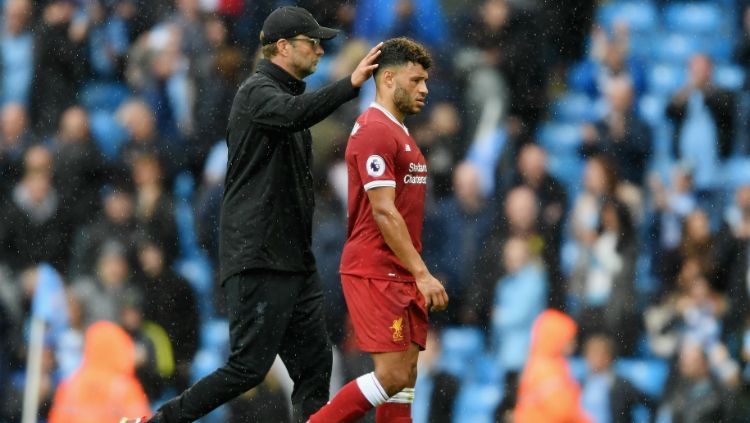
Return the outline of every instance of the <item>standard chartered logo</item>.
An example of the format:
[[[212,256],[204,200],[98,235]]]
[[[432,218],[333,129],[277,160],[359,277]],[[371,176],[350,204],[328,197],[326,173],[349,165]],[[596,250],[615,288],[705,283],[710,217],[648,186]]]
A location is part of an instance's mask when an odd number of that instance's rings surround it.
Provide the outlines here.
[[[404,184],[427,184],[427,165],[422,163],[409,163],[409,172],[413,172],[405,175],[403,180]],[[426,175],[415,175],[412,173],[423,173]]]

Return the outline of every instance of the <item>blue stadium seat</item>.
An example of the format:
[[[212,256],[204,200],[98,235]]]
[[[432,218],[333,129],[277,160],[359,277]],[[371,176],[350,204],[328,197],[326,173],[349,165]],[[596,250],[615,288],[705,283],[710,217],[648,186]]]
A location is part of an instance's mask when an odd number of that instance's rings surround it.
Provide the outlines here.
[[[606,28],[610,29],[618,22],[623,22],[628,24],[628,26],[633,33],[644,32],[650,32],[656,29],[658,22],[658,17],[656,9],[653,3],[648,1],[635,1],[631,2],[611,2],[600,7],[597,16],[597,21]]]
[[[174,265],[174,271],[187,280],[196,293],[200,316],[204,319],[213,316],[213,293],[214,279],[212,267],[208,258],[204,255],[195,255],[188,257],[182,257],[177,260]]]
[[[445,371],[457,377],[462,378],[469,372],[476,359],[484,352],[485,343],[483,334],[479,328],[473,327],[451,327],[443,330],[441,338],[442,350],[440,365]]]
[[[130,92],[126,84],[119,83],[97,82],[89,82],[81,89],[81,102],[84,108],[90,111],[103,111],[112,113],[121,105],[124,100],[130,96]]]
[[[220,355],[228,353],[229,345],[229,325],[226,319],[211,319],[206,321],[201,325],[200,336],[200,342],[201,350],[214,352]]]
[[[710,34],[717,33],[721,28],[722,21],[721,10],[717,4],[709,2],[699,3],[683,3],[671,4],[667,6],[664,12],[665,25],[669,30],[687,33],[695,33]]]
[[[678,89],[683,86],[686,76],[686,70],[684,65],[674,65],[662,63],[654,66],[649,70],[648,81],[649,92],[661,96],[669,96]]]
[[[739,91],[743,87],[745,80],[745,71],[739,65],[720,65],[722,66],[715,66],[713,78],[716,85],[725,89],[733,91]]]
[[[696,34],[668,33],[661,37],[654,39],[655,46],[653,50],[653,57],[656,61],[667,62],[684,65],[694,54],[701,52],[706,52],[706,46],[707,42]]]
[[[722,178],[725,188],[731,191],[733,191],[740,186],[750,184],[750,158],[736,157],[728,160],[723,164],[722,173]]]
[[[206,376],[224,364],[225,358],[218,352],[212,350],[200,349],[195,356],[191,368],[191,383],[194,383]]]
[[[454,407],[454,422],[490,423],[494,422],[494,413],[503,395],[501,388],[498,384],[483,385],[477,384],[464,384],[461,388]]]
[[[661,124],[666,121],[666,117],[665,113],[667,101],[668,101],[666,96],[655,95],[647,94],[640,98],[638,105],[638,110],[640,117],[653,126]]]
[[[92,136],[100,150],[106,158],[111,161],[116,159],[121,147],[127,140],[129,136],[126,129],[119,124],[111,113],[104,111],[94,111],[89,114],[89,123]]]
[[[552,116],[555,120],[564,122],[577,123],[595,120],[596,116],[594,108],[594,103],[585,93],[568,93],[557,99],[554,103],[552,110]]]
[[[579,124],[552,122],[543,125],[540,129],[537,135],[539,142],[547,149],[551,156],[558,154],[568,154],[576,151],[581,142],[581,127]]]
[[[658,359],[636,360],[638,359],[627,359],[623,358],[618,360],[615,364],[615,370],[617,374],[633,383],[637,388],[650,395],[658,398],[662,393],[669,373],[669,366],[665,361]]]
[[[491,384],[499,384],[502,382],[503,374],[503,369],[495,356],[488,354],[482,354],[474,360],[473,373],[471,376],[471,380],[475,383],[484,385]]]
[[[588,366],[584,358],[579,356],[568,357],[568,363],[570,367],[571,373],[576,380],[582,381],[588,372]]]

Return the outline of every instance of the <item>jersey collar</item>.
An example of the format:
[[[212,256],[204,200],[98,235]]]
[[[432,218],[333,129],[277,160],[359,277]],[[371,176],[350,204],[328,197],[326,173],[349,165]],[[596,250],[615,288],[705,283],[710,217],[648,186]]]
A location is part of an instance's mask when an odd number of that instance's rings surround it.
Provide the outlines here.
[[[391,120],[404,130],[407,135],[409,135],[409,131],[407,127],[402,123],[394,116],[384,107],[376,102],[373,101],[370,105],[371,108],[374,108],[379,110],[383,113]]]

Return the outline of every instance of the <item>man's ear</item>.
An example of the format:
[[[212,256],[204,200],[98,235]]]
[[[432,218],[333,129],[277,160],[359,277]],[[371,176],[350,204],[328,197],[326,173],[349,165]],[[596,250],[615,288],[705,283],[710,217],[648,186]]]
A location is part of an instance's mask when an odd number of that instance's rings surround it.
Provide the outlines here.
[[[385,86],[389,88],[392,87],[394,80],[395,73],[392,68],[386,68],[388,69],[383,69],[380,73],[380,77],[382,82]]]

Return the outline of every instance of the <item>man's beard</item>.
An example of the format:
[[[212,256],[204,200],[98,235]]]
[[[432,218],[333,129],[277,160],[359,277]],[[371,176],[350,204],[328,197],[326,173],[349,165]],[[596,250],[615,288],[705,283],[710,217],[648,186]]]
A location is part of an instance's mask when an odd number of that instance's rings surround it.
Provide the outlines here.
[[[312,74],[316,69],[317,64],[313,61],[309,61],[309,62],[304,59],[299,59],[294,61],[293,63],[295,67],[301,76],[303,78],[304,78]]]
[[[396,84],[396,85],[393,97],[393,102],[395,106],[399,111],[405,115],[410,115],[418,113],[414,110],[413,103],[406,90],[403,89],[400,85]]]

